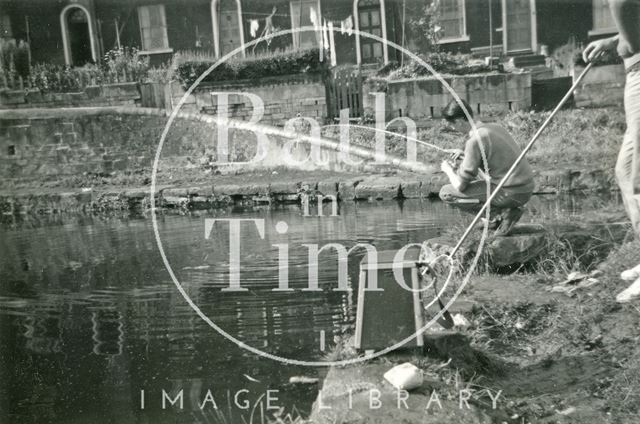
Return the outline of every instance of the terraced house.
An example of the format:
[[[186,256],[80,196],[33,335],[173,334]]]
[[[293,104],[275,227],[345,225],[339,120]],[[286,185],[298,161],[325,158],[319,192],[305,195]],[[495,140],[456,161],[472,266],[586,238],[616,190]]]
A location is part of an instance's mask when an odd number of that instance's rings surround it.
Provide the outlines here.
[[[309,26],[329,29],[326,33],[310,31],[290,34],[272,40],[259,42],[241,51],[241,55],[287,47],[300,48],[317,45],[325,40],[331,48],[334,64],[385,64],[398,58],[399,51],[375,39],[360,36],[351,29],[369,33],[409,48],[419,47],[417,39],[410,31],[407,21],[419,17],[428,0],[0,0],[0,32],[3,37],[29,41],[33,62],[62,63],[75,66],[99,61],[104,52],[118,46],[134,46],[155,61],[164,61],[177,51],[184,50],[214,52],[219,57],[248,42],[255,41],[274,31]],[[476,53],[480,56],[493,55],[527,56],[551,49],[566,42],[572,36],[581,40],[611,32],[613,25],[605,0],[439,0],[440,44],[448,50]]]

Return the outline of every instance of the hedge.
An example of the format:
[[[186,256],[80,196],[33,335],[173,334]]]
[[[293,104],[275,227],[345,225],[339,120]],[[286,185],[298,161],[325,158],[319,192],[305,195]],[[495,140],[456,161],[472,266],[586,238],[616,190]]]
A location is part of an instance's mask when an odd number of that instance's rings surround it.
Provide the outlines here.
[[[133,82],[142,82],[148,80],[150,68],[149,59],[139,56],[136,48],[123,47],[106,52],[101,64],[89,64],[79,67],[73,67],[47,63],[34,64],[29,71],[29,85],[44,93],[51,92],[76,92],[84,90],[88,85]]]
[[[433,68],[437,72],[441,74],[458,75],[465,75],[482,73],[486,73],[491,71],[490,67],[483,63],[471,63],[469,55],[455,54],[444,52],[433,52],[426,54],[419,54],[418,56]],[[391,64],[386,66],[379,71],[376,76],[392,80],[425,76],[432,76],[432,73],[425,66],[411,59],[408,63],[401,67],[397,64]]]
[[[308,49],[273,53],[265,55],[243,58],[231,59],[221,64],[203,79],[203,83],[213,83],[221,81],[228,81],[254,79],[266,77],[281,76],[304,73],[325,73],[328,68],[327,60],[320,62],[319,49]],[[192,57],[184,54],[176,60],[176,68],[177,78],[185,88],[189,87],[208,69],[218,60],[202,56]]]

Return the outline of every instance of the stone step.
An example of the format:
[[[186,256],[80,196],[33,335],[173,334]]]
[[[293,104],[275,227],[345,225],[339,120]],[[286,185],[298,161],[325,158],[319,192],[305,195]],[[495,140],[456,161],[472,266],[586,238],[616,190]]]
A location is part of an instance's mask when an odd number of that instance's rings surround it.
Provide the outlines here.
[[[489,56],[492,53],[495,57],[501,54],[503,50],[502,44],[495,44],[492,49],[490,46],[475,47],[471,49],[472,56],[482,58]]]
[[[546,60],[545,56],[541,55],[533,54],[529,54],[531,55],[514,56],[509,59],[509,64],[510,64],[517,68],[525,68],[542,65],[544,66],[546,64]]]

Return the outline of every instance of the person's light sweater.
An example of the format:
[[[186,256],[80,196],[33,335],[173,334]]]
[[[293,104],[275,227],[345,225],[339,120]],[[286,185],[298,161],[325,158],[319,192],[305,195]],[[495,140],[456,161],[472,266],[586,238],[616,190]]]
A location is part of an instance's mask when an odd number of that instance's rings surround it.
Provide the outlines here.
[[[476,123],[477,133],[473,129],[469,132],[470,137],[466,143],[463,160],[457,171],[458,176],[467,183],[478,179],[478,170],[480,169],[490,177],[492,184],[497,185],[506,174],[522,151],[508,132],[497,124]],[[517,192],[531,192],[534,188],[533,172],[525,157],[518,165],[513,173],[505,183],[504,188]],[[484,150],[488,167],[486,171],[480,148],[480,142]]]

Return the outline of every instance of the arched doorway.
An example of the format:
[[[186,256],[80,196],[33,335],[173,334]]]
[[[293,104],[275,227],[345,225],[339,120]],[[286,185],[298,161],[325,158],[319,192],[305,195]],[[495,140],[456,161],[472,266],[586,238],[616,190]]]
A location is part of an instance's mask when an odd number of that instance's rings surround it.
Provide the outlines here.
[[[89,13],[86,8],[79,5],[69,5],[62,11],[60,16],[63,39],[65,58],[66,65],[79,66],[97,61],[93,37],[93,27]]]

